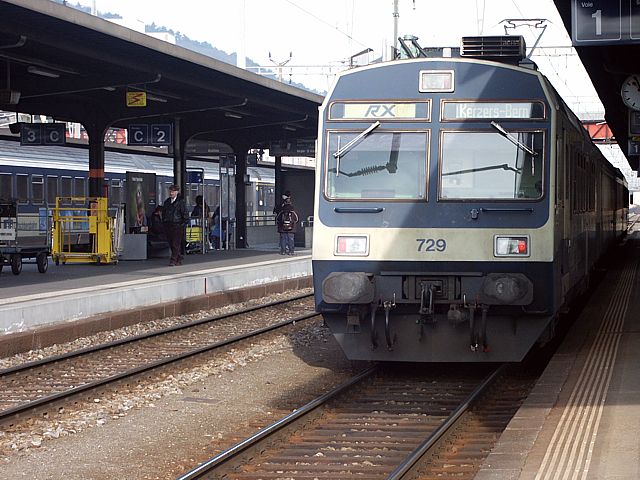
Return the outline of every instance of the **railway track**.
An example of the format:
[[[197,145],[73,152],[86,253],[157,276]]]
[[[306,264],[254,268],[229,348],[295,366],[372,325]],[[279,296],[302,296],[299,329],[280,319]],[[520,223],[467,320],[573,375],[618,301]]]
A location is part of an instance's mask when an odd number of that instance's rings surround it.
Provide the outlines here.
[[[452,416],[446,432],[439,436],[434,436],[428,439],[410,455],[388,476],[386,480],[472,480],[504,430],[534,385],[539,373],[511,374],[507,371],[483,392],[479,392],[478,397],[471,408],[466,409],[457,417]]]
[[[471,373],[462,374],[450,368],[434,375],[418,372],[412,375],[397,370],[385,371],[374,366],[339,387],[298,409],[293,413],[228,449],[178,479],[187,480],[215,478],[233,480],[264,479],[328,479],[357,478],[362,479],[439,478],[443,471],[454,474],[451,478],[472,478],[459,475],[476,468],[467,466],[470,448],[478,463],[482,461],[519,404],[511,397],[493,402],[489,399],[478,405],[478,398],[485,398],[490,387],[500,396],[505,389],[493,386],[497,378],[503,378],[506,366],[488,372],[486,366],[468,368]],[[441,448],[461,437],[469,444],[460,450],[463,459],[458,463],[450,454],[441,464],[434,461],[434,450]],[[509,403],[510,413],[495,413],[495,405]],[[480,434],[476,434],[470,427],[474,422],[473,418],[479,418]],[[425,477],[411,477],[425,465],[431,467],[430,471],[424,470]],[[527,389],[516,388],[522,398]],[[477,404],[476,411],[469,413],[471,406]],[[439,472],[430,477],[432,471]],[[466,436],[467,429],[472,437]]]
[[[10,426],[20,417],[36,415],[48,416],[63,404],[84,394],[94,396],[96,390],[121,382],[139,380],[144,374],[251,337],[262,334],[317,316],[313,309],[311,294],[269,303],[222,315],[214,316],[156,331],[87,348],[0,370],[0,424]]]

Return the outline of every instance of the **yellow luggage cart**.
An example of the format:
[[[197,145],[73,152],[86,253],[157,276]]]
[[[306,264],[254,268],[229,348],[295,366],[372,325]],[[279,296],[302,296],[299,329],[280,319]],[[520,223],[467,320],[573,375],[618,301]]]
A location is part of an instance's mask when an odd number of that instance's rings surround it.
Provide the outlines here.
[[[203,250],[203,246],[206,248],[205,244],[203,242],[203,229],[199,222],[195,219],[191,219],[190,224],[185,228],[186,250],[186,254],[195,253],[201,253]]]
[[[52,258],[56,264],[63,263],[117,263],[117,258],[115,252],[113,238],[113,219],[108,216],[108,199],[104,197],[58,197],[53,212],[52,247]]]

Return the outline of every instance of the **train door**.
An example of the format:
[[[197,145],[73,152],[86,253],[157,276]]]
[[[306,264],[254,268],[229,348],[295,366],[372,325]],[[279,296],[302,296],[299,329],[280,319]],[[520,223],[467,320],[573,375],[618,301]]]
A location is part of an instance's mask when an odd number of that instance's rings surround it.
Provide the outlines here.
[[[594,204],[595,230],[597,250],[597,256],[599,257],[602,253],[604,249],[603,234],[602,228],[604,219],[603,216],[602,200],[601,196],[602,182],[602,167],[599,165],[594,165]]]
[[[563,125],[560,141],[561,145],[557,152],[557,187],[556,192],[559,209],[557,216],[559,220],[557,227],[557,231],[560,238],[560,275],[562,286],[562,301],[570,287],[570,271],[571,241],[571,215],[572,211],[571,198],[571,167],[570,169],[572,155],[571,140],[567,135],[567,132]]]

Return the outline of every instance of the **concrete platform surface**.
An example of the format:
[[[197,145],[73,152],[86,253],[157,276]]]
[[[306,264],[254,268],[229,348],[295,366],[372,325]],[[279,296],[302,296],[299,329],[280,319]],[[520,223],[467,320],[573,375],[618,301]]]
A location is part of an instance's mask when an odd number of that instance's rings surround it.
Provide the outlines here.
[[[638,270],[640,255],[640,235],[636,231],[627,240],[596,290],[528,398],[510,423],[475,480],[637,480],[640,476],[640,333],[640,277]]]
[[[76,264],[50,265],[47,273],[39,274],[35,265],[24,265],[21,275],[15,275],[5,269],[0,275],[0,342],[7,339],[2,336],[31,330],[38,327],[56,325],[94,317],[111,312],[125,312],[144,307],[173,304],[186,299],[202,299],[218,292],[226,292],[295,279],[309,278],[311,274],[311,258],[309,250],[301,250],[294,256],[281,256],[277,251],[243,250],[217,251],[203,255],[195,254],[186,256],[182,266],[169,266],[167,257],[137,261],[124,261],[111,265]]]

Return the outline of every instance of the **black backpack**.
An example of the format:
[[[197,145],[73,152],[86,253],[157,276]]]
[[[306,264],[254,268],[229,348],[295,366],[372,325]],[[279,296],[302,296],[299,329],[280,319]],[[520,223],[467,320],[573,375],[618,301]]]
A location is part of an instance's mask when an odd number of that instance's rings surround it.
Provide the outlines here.
[[[281,227],[283,231],[292,231],[294,227],[294,222],[292,212],[291,210],[287,210],[282,213],[282,224],[281,222],[282,227]]]

